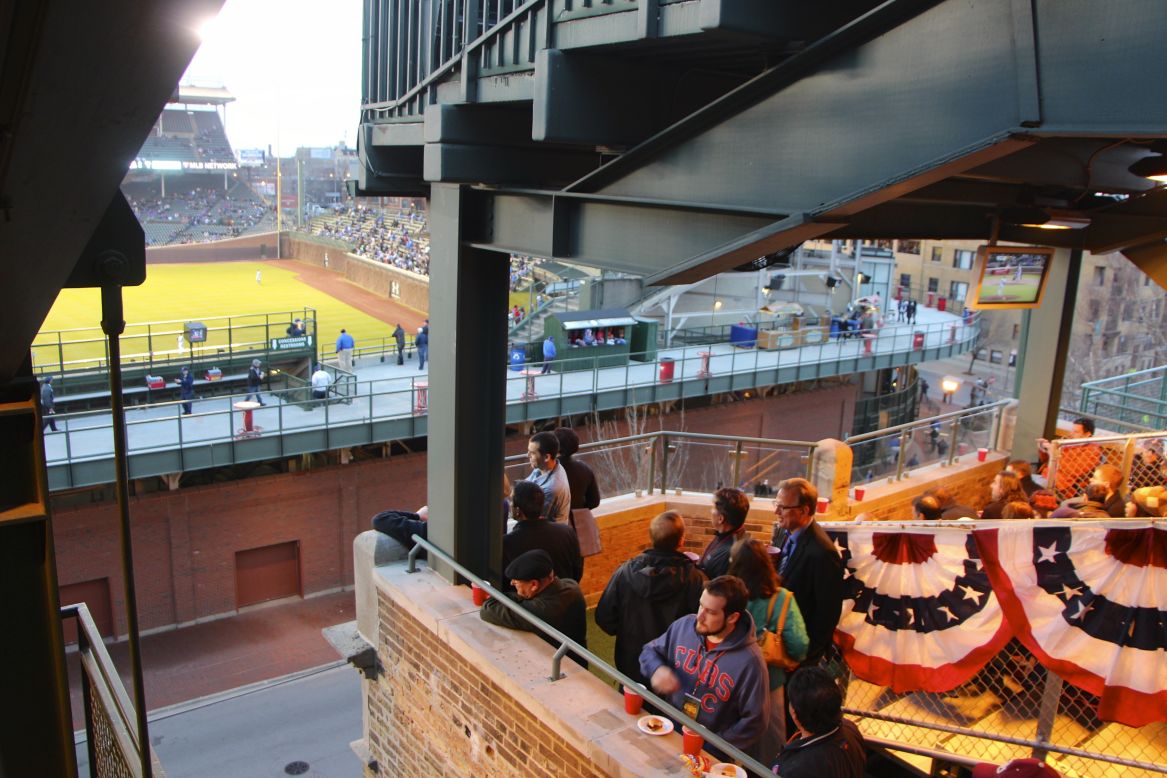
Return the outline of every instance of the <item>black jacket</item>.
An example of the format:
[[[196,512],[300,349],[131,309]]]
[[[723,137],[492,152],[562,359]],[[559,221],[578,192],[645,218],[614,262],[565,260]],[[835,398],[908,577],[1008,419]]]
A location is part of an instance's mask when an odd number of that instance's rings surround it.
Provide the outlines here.
[[[731,551],[734,543],[746,536],[744,525],[736,530],[724,533],[716,533],[714,538],[708,545],[699,561],[698,566],[710,580],[726,574],[729,568]]]
[[[525,609],[586,648],[586,601],[576,581],[557,579],[531,599],[523,599],[513,594],[508,595]],[[483,605],[480,611],[480,618],[489,623],[508,628],[536,633],[553,646],[558,647],[559,643],[543,634],[533,625],[492,598]],[[573,653],[572,658],[583,664]]]
[[[542,549],[550,555],[556,576],[561,579],[581,580],[583,570],[583,562],[577,537],[574,529],[568,524],[550,522],[544,519],[518,521],[514,530],[506,534],[503,540],[503,550],[502,569],[504,570],[515,558],[529,550]]]
[[[561,457],[558,461],[567,475],[571,493],[571,509],[594,509],[600,504],[601,496],[595,475],[590,466],[583,462],[576,461],[571,457]]]
[[[607,634],[616,636],[615,661],[617,669],[641,682],[647,683],[641,674],[639,658],[644,645],[663,634],[674,621],[682,616],[696,612],[706,578],[690,559],[680,552],[650,549],[624,563],[615,571],[607,584],[595,610],[595,622]]]
[[[843,594],[843,564],[836,547],[816,521],[812,520],[800,534],[782,573],[783,586],[792,592],[805,621],[809,639],[808,654],[802,665],[815,665],[832,642],[834,630],[840,618]],[[774,545],[781,547],[785,540],[784,531],[779,530],[775,537]]]
[[[836,730],[824,735],[808,738],[796,736],[785,746],[775,766],[782,778],[863,778],[865,771],[866,756],[862,737],[857,728],[851,721],[844,719]]]

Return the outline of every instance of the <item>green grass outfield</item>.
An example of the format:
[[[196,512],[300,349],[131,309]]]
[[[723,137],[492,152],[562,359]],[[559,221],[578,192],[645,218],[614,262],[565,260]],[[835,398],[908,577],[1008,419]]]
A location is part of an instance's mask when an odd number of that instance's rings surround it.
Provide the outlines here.
[[[1021,282],[1006,281],[1003,294],[998,293],[999,285],[996,280],[987,280],[981,284],[981,293],[978,299],[983,302],[1014,302],[1018,301],[1031,302],[1035,299],[1038,289],[1038,283],[1025,280]]]
[[[220,316],[235,316],[315,309],[321,346],[326,358],[332,353],[336,335],[343,326],[361,347],[388,337],[393,327],[299,280],[297,273],[260,262],[216,262],[212,263],[150,265],[145,284],[123,289],[126,327],[124,354],[144,352],[144,338],[135,337],[145,323],[165,321],[201,321]],[[76,341],[66,349],[65,361],[100,358],[105,352],[100,327],[101,311],[99,289],[62,289],[33,344],[38,366],[57,362],[56,330],[81,330],[62,334],[63,340]],[[180,323],[151,328],[155,334],[153,346],[156,353],[175,350]],[[262,270],[262,285],[255,282],[256,270]]]

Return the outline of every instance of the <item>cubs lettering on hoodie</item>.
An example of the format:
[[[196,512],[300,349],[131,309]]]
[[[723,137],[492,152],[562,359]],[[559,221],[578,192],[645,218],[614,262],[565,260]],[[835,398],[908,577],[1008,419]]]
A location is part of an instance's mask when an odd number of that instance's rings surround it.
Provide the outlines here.
[[[769,679],[767,670],[755,637],[755,625],[749,613],[744,611],[733,631],[720,643],[706,650],[704,636],[696,633],[696,615],[686,615],[675,621],[664,634],[644,646],[640,656],[641,671],[648,680],[661,666],[670,666],[680,682],[680,690],[665,697],[677,709],[683,708],[685,694],[693,694],[701,702],[697,720],[743,751],[751,754],[765,730],[770,713]]]

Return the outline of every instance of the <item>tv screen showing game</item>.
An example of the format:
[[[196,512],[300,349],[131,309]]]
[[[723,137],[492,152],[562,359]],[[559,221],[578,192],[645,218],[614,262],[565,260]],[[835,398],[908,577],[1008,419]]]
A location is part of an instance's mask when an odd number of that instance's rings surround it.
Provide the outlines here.
[[[1054,249],[1047,247],[1001,246],[980,246],[978,253],[979,280],[966,303],[968,307],[976,309],[1035,308],[1039,306],[1043,295]]]

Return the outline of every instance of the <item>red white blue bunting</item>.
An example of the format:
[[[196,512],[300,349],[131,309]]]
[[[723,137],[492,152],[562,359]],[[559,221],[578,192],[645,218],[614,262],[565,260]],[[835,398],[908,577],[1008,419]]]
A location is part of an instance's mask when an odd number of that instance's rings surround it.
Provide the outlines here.
[[[975,540],[967,528],[905,528],[890,532],[863,525],[843,528],[836,525],[827,530],[845,562],[844,601],[841,619],[834,637],[852,671],[860,678],[902,692],[922,690],[936,692],[948,691],[971,679],[1012,637],[984,568]]]
[[[990,581],[1017,636],[1045,666],[1067,681],[1100,697],[1098,717],[1136,727],[1167,718],[1167,529],[1130,521],[1052,526],[1041,523],[974,531]]]

